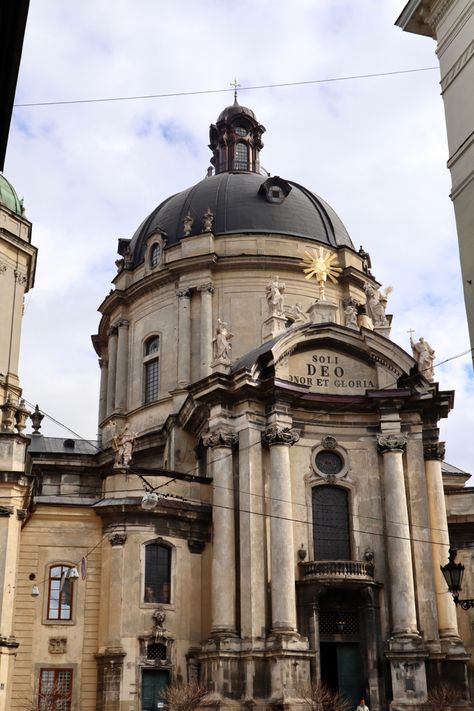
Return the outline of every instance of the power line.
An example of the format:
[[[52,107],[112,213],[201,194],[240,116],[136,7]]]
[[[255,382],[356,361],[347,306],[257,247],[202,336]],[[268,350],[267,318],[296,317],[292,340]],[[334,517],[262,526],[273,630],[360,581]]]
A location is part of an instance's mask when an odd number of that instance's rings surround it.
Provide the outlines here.
[[[57,100],[37,102],[19,103],[14,104],[14,108],[23,108],[28,107],[85,104],[141,100],[204,95],[233,92],[235,90],[226,88],[224,89],[209,89],[141,95],[124,96],[69,100]],[[424,67],[411,69],[355,75],[317,79],[248,86],[240,87],[239,91],[246,91],[309,85],[383,77],[421,72],[432,71],[440,68],[436,67]]]

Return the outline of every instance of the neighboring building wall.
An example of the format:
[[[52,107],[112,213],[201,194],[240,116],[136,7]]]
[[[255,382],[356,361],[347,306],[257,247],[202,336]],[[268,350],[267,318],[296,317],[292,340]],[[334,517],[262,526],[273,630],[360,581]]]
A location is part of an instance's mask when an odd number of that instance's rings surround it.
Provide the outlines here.
[[[441,90],[444,102],[449,150],[448,166],[451,172],[452,184],[451,197],[453,201],[457,226],[463,283],[471,346],[474,346],[474,136],[474,0],[410,0],[396,22],[402,29],[434,38],[437,42],[437,51],[441,73]]]
[[[101,590],[101,553],[100,542],[102,534],[101,521],[89,507],[39,505],[26,523],[22,533],[15,607],[15,632],[19,645],[14,671],[12,693],[8,708],[20,709],[37,699],[40,669],[65,668],[73,670],[73,708],[95,711],[97,673],[95,656],[97,652]],[[85,581],[81,577],[73,582],[72,607],[72,621],[57,622],[47,619],[49,569],[52,564],[67,564],[81,568],[81,558],[86,556],[87,571]],[[39,597],[31,596],[32,585],[38,585]]]
[[[13,607],[16,588],[19,545],[22,523],[26,514],[28,482],[25,476],[25,462],[28,439],[24,435],[28,413],[21,398],[21,390],[18,374],[18,365],[24,294],[33,286],[35,269],[36,248],[31,245],[31,224],[24,218],[22,206],[13,188],[4,177],[0,174],[0,710],[5,711],[9,708],[7,699],[10,692],[10,683],[15,656],[18,651],[18,640],[14,637],[13,620]]]
[[[451,546],[457,550],[456,563],[462,563],[465,567],[462,590],[460,594],[460,599],[474,599],[474,488],[465,488],[461,486],[451,487],[446,491],[446,500]],[[466,611],[458,607],[457,612],[459,630],[467,651],[471,656],[468,662],[468,669],[471,697],[474,697],[474,607]]]

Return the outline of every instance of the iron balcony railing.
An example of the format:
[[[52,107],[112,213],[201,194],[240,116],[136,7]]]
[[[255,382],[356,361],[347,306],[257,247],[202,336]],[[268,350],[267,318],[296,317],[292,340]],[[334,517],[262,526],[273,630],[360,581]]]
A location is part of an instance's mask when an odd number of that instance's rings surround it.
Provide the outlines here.
[[[373,580],[374,576],[374,566],[373,562],[352,561],[340,561],[312,561],[300,563],[300,573],[302,579],[308,578],[329,579]]]

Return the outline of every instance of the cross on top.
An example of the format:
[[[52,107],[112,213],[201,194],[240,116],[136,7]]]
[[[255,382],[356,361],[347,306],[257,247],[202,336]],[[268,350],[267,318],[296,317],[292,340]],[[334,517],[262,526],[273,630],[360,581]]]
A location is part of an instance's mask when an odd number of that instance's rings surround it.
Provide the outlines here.
[[[234,87],[234,100],[237,101],[237,88],[241,86],[237,81],[235,77],[233,82],[230,82],[230,85]]]

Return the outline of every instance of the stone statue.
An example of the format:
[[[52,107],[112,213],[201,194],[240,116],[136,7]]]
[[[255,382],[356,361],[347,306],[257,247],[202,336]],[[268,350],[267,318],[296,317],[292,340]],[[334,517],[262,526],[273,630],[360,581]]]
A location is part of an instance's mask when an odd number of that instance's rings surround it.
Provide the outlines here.
[[[128,429],[128,425],[127,424],[121,433],[112,437],[112,446],[115,452],[115,459],[114,468],[128,468],[131,462],[135,437]]]
[[[434,372],[433,365],[435,356],[435,352],[426,340],[421,336],[417,342],[415,342],[410,333],[410,342],[412,349],[414,359],[417,361],[419,371],[425,378],[431,382],[434,380]]]
[[[230,362],[232,344],[231,343],[231,339],[233,338],[233,334],[227,329],[227,324],[218,317],[218,325],[216,331],[216,335],[213,340],[214,350],[214,359]]]
[[[279,282],[279,277],[275,276],[266,288],[266,295],[270,316],[283,316],[283,293],[285,289],[285,284]]]
[[[349,298],[350,299],[345,299],[343,303],[344,309],[345,326],[352,328],[358,328],[358,323],[357,318],[358,314],[357,305],[353,299]]]
[[[372,268],[371,260],[370,255],[368,252],[363,249],[362,244],[359,249],[358,253],[361,258],[362,262],[362,268],[363,272],[369,275],[371,275],[370,269]]]
[[[188,237],[191,233],[192,228],[194,220],[193,219],[189,211],[188,211],[187,215],[184,217],[183,222],[183,235]]]
[[[308,317],[302,309],[301,303],[297,302],[291,309],[291,314],[294,319],[294,324],[296,325],[308,322]]]
[[[383,293],[371,285],[366,283],[363,287],[367,297],[366,305],[368,314],[372,320],[374,327],[385,327],[389,325],[385,313],[388,295],[392,290],[391,286],[386,288]]]
[[[210,208],[208,207],[206,211],[203,215],[202,217],[203,223],[203,232],[210,232],[212,231],[212,227],[214,216]]]

